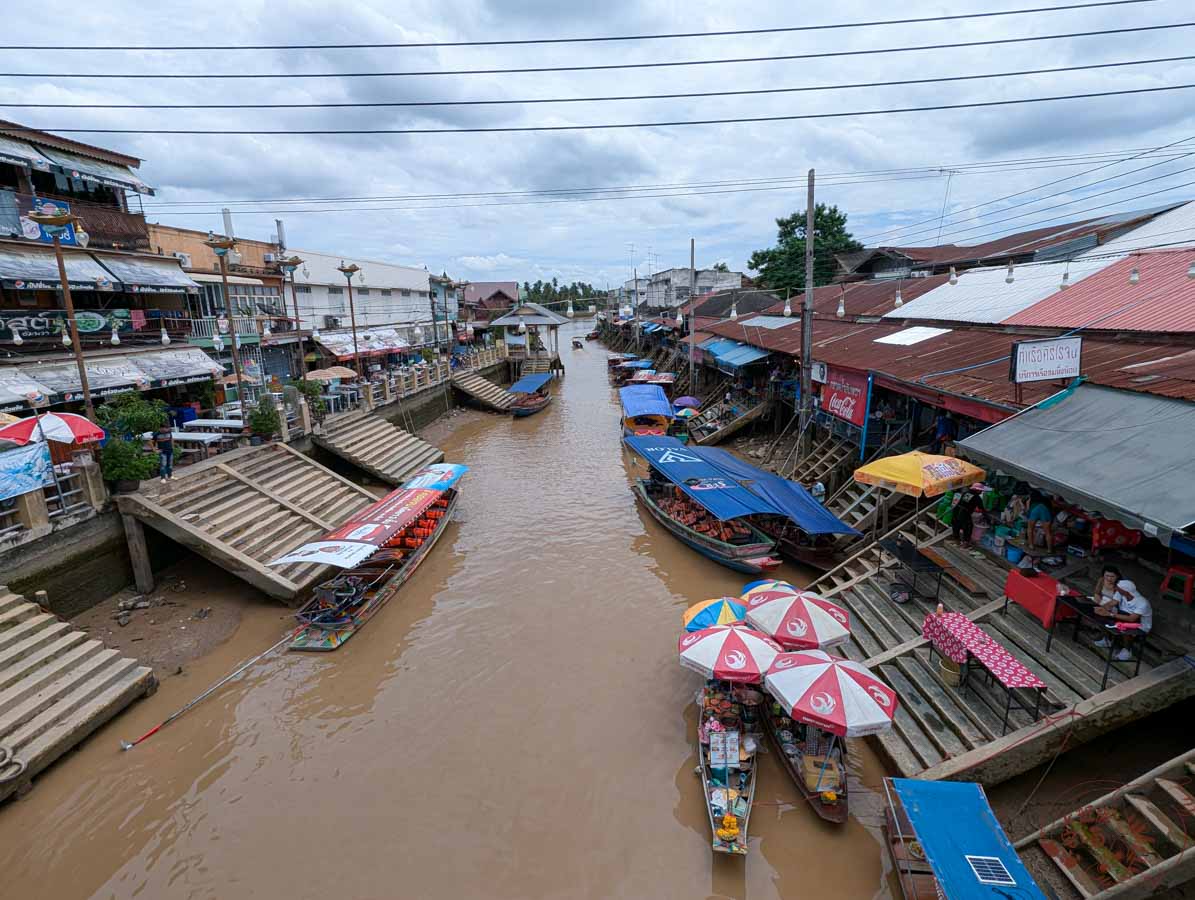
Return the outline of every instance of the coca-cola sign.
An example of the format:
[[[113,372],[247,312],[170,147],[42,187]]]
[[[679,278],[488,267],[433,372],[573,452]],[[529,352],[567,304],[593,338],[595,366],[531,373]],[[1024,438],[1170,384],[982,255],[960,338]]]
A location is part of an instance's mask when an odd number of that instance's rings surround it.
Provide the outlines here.
[[[866,374],[845,370],[830,366],[827,370],[825,383],[822,388],[822,408],[832,415],[861,427],[866,422],[868,393],[868,378]]]

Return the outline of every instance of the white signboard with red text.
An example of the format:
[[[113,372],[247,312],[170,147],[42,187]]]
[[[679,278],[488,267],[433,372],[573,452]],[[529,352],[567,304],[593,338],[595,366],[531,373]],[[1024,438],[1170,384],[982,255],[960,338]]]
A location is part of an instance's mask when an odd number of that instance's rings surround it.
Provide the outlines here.
[[[839,418],[858,426],[864,425],[867,414],[868,390],[868,378],[867,374],[827,366],[825,382],[821,391],[821,405],[822,409]]]
[[[1067,337],[1042,340],[1016,342],[1013,346],[1011,357],[1010,380],[1017,383],[1076,378],[1080,376],[1082,337]]]

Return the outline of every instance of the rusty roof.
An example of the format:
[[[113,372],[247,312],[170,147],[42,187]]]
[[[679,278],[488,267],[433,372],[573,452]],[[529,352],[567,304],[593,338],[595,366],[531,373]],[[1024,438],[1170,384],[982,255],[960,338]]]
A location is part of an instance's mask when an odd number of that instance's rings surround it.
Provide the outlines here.
[[[138,169],[143,160],[133,156],[56,135],[6,120],[0,120],[0,133],[18,139],[60,149],[116,164]]]
[[[1058,291],[1004,320],[1003,324],[1038,327],[1098,329],[1104,331],[1137,331],[1161,333],[1195,332],[1195,282],[1187,274],[1195,259],[1195,250],[1180,250],[1143,253],[1126,257],[1081,280],[1065,291]],[[1133,268],[1139,269],[1139,282],[1134,285],[1128,281]]]

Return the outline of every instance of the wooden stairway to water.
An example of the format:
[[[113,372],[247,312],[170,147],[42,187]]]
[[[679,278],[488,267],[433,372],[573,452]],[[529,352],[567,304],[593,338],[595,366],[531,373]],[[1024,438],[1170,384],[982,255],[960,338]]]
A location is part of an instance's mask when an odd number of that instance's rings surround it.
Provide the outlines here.
[[[442,461],[444,457],[443,451],[399,428],[380,416],[360,409],[340,415],[328,417],[323,421],[321,430],[312,435],[313,442],[391,485],[399,485],[424,466]]]
[[[515,398],[513,394],[476,373],[455,373],[452,377],[453,385],[471,398],[490,409],[501,412],[507,412]]]
[[[128,538],[138,589],[146,593],[154,587],[141,526],[147,524],[273,597],[291,602],[324,577],[329,567],[315,564],[293,564],[273,568],[266,564],[294,548],[335,528],[376,498],[371,493],[280,442],[233,451],[177,471],[173,480],[166,484],[147,482],[135,493],[116,496]]]
[[[692,440],[698,445],[712,445],[721,442],[766,415],[770,407],[769,402],[761,401],[727,422],[721,419],[724,403],[719,403],[706,409],[689,420],[689,429]],[[710,425],[715,425],[714,430],[710,430]]]
[[[158,685],[151,669],[127,658],[35,604],[0,585],[0,745],[24,766],[10,762],[0,765],[0,801],[28,789],[36,775],[135,700],[153,693]]]
[[[844,482],[848,472],[858,465],[859,446],[828,432],[819,439],[815,438],[814,444],[808,453],[799,459],[786,471],[781,472],[787,479],[798,482],[808,487],[820,482],[825,486],[828,495],[834,493]]]
[[[1195,750],[1189,751],[1016,842],[1016,849],[1034,873],[1043,873],[1057,896],[1088,898],[1095,900],[1130,900],[1151,896],[1195,878]]]

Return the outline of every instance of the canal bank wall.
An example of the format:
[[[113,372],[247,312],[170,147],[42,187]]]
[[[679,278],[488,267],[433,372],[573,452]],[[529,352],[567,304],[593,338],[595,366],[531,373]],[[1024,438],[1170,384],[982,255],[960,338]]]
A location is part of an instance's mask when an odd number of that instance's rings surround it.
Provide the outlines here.
[[[91,519],[10,550],[0,557],[0,584],[28,597],[44,589],[52,612],[65,618],[76,616],[132,583],[134,578],[124,530],[116,508],[112,504]],[[466,405],[459,393],[446,383],[376,409],[373,413],[406,430],[417,432]],[[156,572],[173,565],[191,553],[185,547],[147,527],[145,534],[152,569]],[[289,445],[339,474],[367,484],[371,479],[350,463],[316,446],[307,434]],[[504,361],[482,370],[480,374],[501,384],[510,384],[510,365]]]

